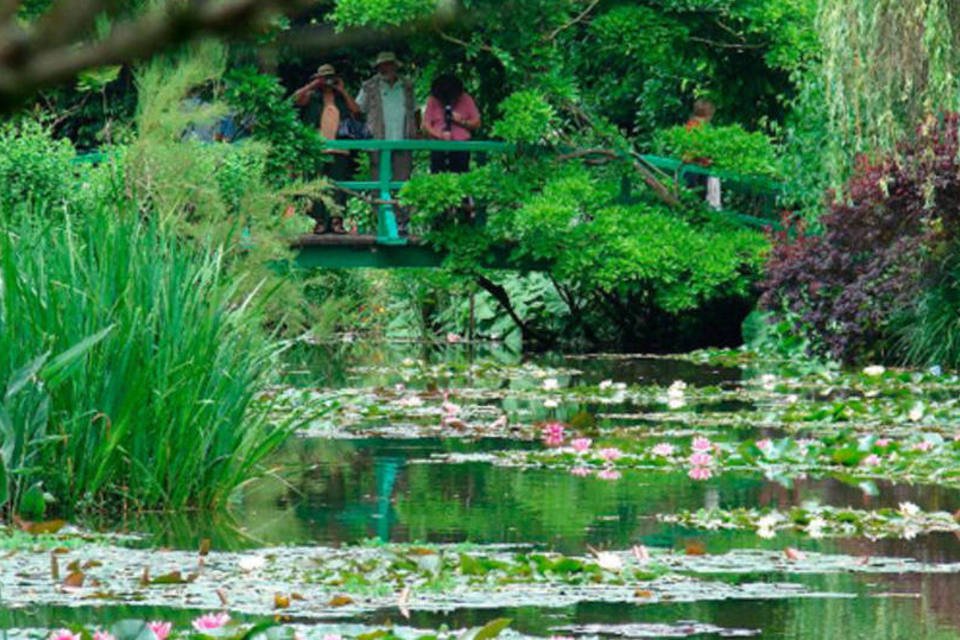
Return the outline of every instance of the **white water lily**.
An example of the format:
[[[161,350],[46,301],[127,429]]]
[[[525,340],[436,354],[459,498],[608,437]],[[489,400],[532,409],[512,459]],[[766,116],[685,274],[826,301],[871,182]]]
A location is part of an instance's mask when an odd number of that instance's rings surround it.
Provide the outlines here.
[[[683,398],[687,385],[684,381],[680,380],[675,380],[670,386],[667,391],[667,398]]]
[[[616,573],[619,573],[623,568],[623,562],[620,556],[609,552],[597,551],[595,554],[597,564],[604,570]]]
[[[396,402],[397,405],[403,407],[419,407],[424,404],[423,400],[418,396],[407,396],[401,399]]]
[[[599,389],[602,390],[607,390],[612,388],[614,383],[613,382],[613,381],[608,379],[603,381],[599,383]]]
[[[915,516],[920,513],[920,508],[916,504],[909,502],[900,502],[899,505],[899,511],[903,516],[908,517]]]
[[[908,415],[908,419],[913,422],[919,422],[923,418],[925,411],[924,406],[922,402],[916,402],[909,411]]]
[[[806,528],[807,534],[812,538],[818,539],[823,537],[823,529],[826,527],[827,523],[822,517],[816,516],[809,521]]]
[[[550,391],[559,390],[559,381],[555,378],[547,378],[543,380],[542,386],[544,390]]]
[[[759,527],[755,533],[760,537],[766,539],[771,539],[776,536],[776,532],[773,528],[763,527]]]
[[[870,365],[865,367],[862,371],[863,374],[870,377],[876,377],[880,376],[884,374],[886,370],[884,366],[880,365]]]
[[[255,555],[250,556],[243,556],[238,561],[238,566],[243,572],[248,573],[261,569],[266,565],[266,560],[263,556]]]
[[[552,399],[548,399],[543,402],[544,407],[549,408],[556,408],[559,406],[559,402],[557,400],[550,398]]]

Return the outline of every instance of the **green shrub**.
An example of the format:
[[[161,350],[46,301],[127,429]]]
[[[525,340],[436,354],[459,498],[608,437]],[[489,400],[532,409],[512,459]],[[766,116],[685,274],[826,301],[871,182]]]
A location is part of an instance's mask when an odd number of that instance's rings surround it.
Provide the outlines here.
[[[74,169],[71,162],[75,155],[74,149],[69,140],[63,139],[54,140],[47,129],[34,121],[25,120],[0,126],[0,206],[0,210],[9,210],[13,205],[26,202],[45,207],[62,206],[72,193],[75,182]]]
[[[268,404],[256,399],[277,365],[278,345],[263,333],[258,300],[238,297],[235,287],[224,281],[221,250],[202,250],[178,240],[156,223],[126,211],[105,209],[49,220],[20,216],[0,229],[0,381],[24,379],[34,385],[0,400],[15,438],[4,437],[4,448],[20,447],[15,468],[8,469],[20,490],[40,484],[68,510],[118,502],[138,508],[222,507],[233,490],[260,470],[260,462],[286,437],[287,429],[267,425]],[[44,364],[44,354],[68,354],[77,344],[88,350],[53,377]],[[33,362],[39,362],[33,376],[16,376]]]
[[[511,142],[532,144],[557,140],[557,112],[541,93],[533,90],[522,90],[514,93],[504,100],[498,108],[503,117],[495,123],[492,129],[492,135]]]
[[[709,159],[711,168],[745,175],[755,175],[776,178],[782,174],[775,148],[769,138],[760,132],[748,132],[738,125],[726,126],[715,126],[709,125],[688,129],[682,125],[659,131],[655,136],[654,148],[657,153],[678,158],[686,162],[694,162],[701,159]]]

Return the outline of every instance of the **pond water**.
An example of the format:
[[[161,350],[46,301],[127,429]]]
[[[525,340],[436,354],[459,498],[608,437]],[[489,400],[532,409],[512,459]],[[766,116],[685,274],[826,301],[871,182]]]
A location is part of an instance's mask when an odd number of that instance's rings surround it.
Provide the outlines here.
[[[555,573],[545,574],[504,595],[502,585],[492,589],[488,601],[466,598],[455,575],[418,589],[407,620],[399,615],[394,596],[374,590],[352,592],[356,606],[332,607],[313,601],[295,556],[284,568],[287,585],[273,573],[269,589],[306,593],[306,602],[287,611],[311,638],[331,633],[355,635],[394,625],[400,636],[478,626],[502,616],[512,619],[512,635],[631,638],[714,637],[939,639],[960,637],[960,538],[955,530],[917,530],[903,535],[810,535],[798,525],[767,534],[753,526],[725,527],[666,521],[671,514],[757,509],[782,513],[822,507],[883,514],[899,522],[913,513],[956,512],[960,507],[959,483],[906,474],[868,478],[816,468],[787,472],[773,464],[714,470],[709,480],[695,479],[684,465],[616,467],[616,479],[571,474],[576,454],[544,462],[543,423],[563,422],[568,446],[575,434],[625,449],[641,441],[681,443],[695,435],[730,443],[868,429],[882,436],[886,414],[834,423],[810,419],[797,426],[788,413],[804,403],[836,406],[835,384],[826,392],[781,372],[777,390],[759,379],[773,369],[724,359],[698,365],[694,360],[620,356],[522,358],[504,351],[461,346],[339,344],[303,348],[291,355],[285,386],[277,390],[293,408],[312,403],[324,409],[276,456],[283,473],[248,487],[228,516],[160,515],[82,523],[89,528],[146,534],[134,547],[158,548],[174,562],[209,538],[213,568],[218,554],[270,554],[280,546],[295,546],[305,559],[313,549],[375,550],[429,545],[445,558],[460,554],[551,552],[586,559],[624,550],[625,562],[644,566],[648,552],[670,572],[648,583],[613,570],[596,579],[619,592],[563,584]],[[51,627],[134,618],[188,621],[211,602],[188,588],[164,596],[103,589],[96,604],[44,588],[22,553],[0,560],[0,576],[17,582],[0,590],[0,625],[15,636],[38,636]],[[927,412],[945,442],[957,423],[931,399]],[[229,607],[239,618],[270,614],[270,607],[242,597]],[[864,391],[879,403],[898,394]],[[899,420],[889,419],[889,431],[911,430]],[[233,588],[255,590],[255,577]],[[932,389],[944,402],[952,395]]]

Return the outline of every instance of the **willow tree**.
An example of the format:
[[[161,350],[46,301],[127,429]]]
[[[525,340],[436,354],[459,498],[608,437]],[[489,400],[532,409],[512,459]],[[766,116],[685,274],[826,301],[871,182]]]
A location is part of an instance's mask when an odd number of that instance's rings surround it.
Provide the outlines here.
[[[889,150],[929,115],[960,108],[960,85],[957,74],[960,62],[960,5],[954,0],[821,0],[818,20],[823,50],[822,69],[827,110],[836,169],[850,162],[857,153]]]

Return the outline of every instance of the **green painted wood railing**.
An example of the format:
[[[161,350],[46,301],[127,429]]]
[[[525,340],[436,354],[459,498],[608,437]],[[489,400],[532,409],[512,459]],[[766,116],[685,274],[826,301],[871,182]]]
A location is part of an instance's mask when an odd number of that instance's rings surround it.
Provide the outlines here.
[[[380,174],[377,180],[361,181],[353,180],[336,182],[339,186],[356,191],[371,191],[377,193],[377,243],[384,245],[405,245],[408,239],[400,235],[397,223],[395,194],[405,183],[393,180],[393,153],[401,151],[464,151],[474,153],[512,153],[516,152],[553,153],[570,151],[544,146],[521,147],[511,143],[487,140],[462,142],[431,140],[335,140],[325,143],[330,149],[360,152],[378,153],[380,157]],[[624,160],[638,160],[668,175],[681,183],[686,175],[698,175],[717,176],[723,183],[725,192],[752,194],[767,199],[766,209],[773,209],[785,193],[785,186],[766,177],[743,175],[698,165],[685,163],[678,159],[649,155],[620,153]],[[736,211],[726,211],[727,215],[746,225],[757,227],[778,226],[778,221],[770,218]],[[108,155],[101,152],[93,152],[75,157],[75,163],[97,163],[109,159]],[[629,196],[629,181],[624,182],[624,200]]]

